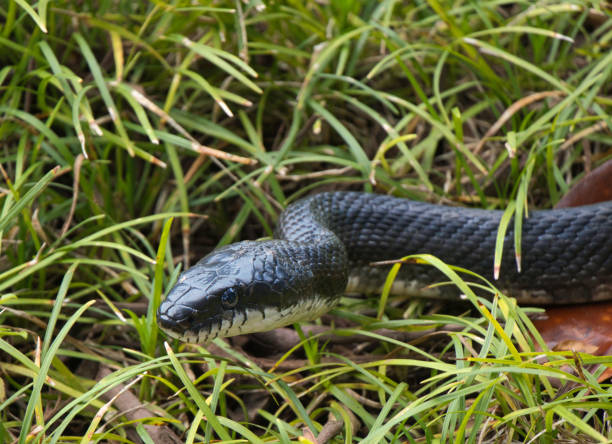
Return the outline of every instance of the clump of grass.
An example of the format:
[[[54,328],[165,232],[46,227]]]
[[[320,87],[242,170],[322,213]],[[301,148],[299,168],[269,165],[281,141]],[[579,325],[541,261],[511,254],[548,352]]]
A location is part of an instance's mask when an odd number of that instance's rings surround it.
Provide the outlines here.
[[[2,141],[0,232],[0,371],[0,442],[157,441],[161,430],[187,442],[216,440],[289,441],[302,437],[367,442],[514,442],[604,442],[611,439],[608,414],[610,387],[598,380],[610,358],[548,351],[523,310],[501,295],[490,301],[477,299],[446,265],[435,262],[470,298],[472,310],[461,315],[445,315],[437,302],[395,300],[379,311],[377,297],[361,300],[345,298],[333,319],[338,325],[333,336],[354,335],[350,348],[320,333],[299,339],[285,353],[258,356],[236,343],[217,341],[209,346],[167,345],[155,322],[155,308],[182,268],[218,245],[269,234],[285,204],[317,188],[351,188],[434,201],[451,201],[488,208],[508,208],[521,218],[528,205],[551,206],[583,172],[610,158],[611,19],[608,11],[595,2],[533,5],[474,2],[468,4],[329,1],[297,3],[233,2],[192,3],[100,2],[11,2],[0,7],[0,137]],[[425,329],[437,339],[413,343],[396,337]],[[135,396],[121,405],[125,392]]]

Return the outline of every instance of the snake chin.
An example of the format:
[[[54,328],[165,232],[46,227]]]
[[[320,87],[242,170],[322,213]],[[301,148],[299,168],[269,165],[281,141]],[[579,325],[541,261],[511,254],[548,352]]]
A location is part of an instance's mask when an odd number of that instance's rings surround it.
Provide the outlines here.
[[[332,300],[316,295],[309,299],[304,299],[294,305],[279,310],[274,307],[265,307],[261,309],[248,309],[241,311],[236,311],[231,319],[214,320],[210,322],[204,328],[183,330],[177,328],[162,315],[160,317],[160,322],[164,331],[171,337],[187,343],[204,344],[209,342],[218,337],[229,337],[243,334],[260,332],[289,325],[298,322],[310,321],[319,317],[327,312],[336,305],[337,298]],[[168,327],[163,327],[165,322]]]

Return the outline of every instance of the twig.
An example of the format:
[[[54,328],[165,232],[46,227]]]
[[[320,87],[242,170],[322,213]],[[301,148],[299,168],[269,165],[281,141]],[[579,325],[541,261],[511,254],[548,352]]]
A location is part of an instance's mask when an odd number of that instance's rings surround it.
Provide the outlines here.
[[[59,237],[61,238],[65,235],[69,228],[74,215],[78,198],[79,190],[80,172],[84,157],[83,154],[79,154],[75,159],[74,163],[73,172],[74,176],[73,185],[73,196],[71,205],[68,216],[65,221],[61,230]]]
[[[535,93],[525,97],[512,104],[509,108],[505,110],[498,120],[494,123],[478,143],[474,150],[474,154],[479,153],[488,139],[492,136],[517,112],[522,108],[532,103],[548,97],[556,97],[566,94],[562,91],[545,91],[543,92]]]
[[[137,423],[149,418],[157,416],[154,412],[148,409],[145,404],[141,403],[137,397],[129,390],[125,390],[124,384],[120,384],[101,394],[102,398],[107,401],[115,400],[113,403],[117,409],[125,415],[128,420]],[[178,444],[183,442],[170,428],[165,425],[159,425],[145,424],[143,426],[155,444]],[[113,372],[107,366],[100,365],[96,380],[100,380]]]

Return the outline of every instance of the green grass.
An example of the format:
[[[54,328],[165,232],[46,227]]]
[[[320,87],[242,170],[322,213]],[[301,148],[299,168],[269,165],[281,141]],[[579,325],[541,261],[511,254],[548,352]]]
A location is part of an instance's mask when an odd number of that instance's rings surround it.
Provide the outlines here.
[[[609,419],[611,386],[597,380],[612,358],[568,353],[534,351],[539,338],[524,311],[502,295],[490,301],[478,300],[451,269],[431,258],[468,296],[472,309],[465,312],[430,301],[391,299],[381,308],[378,295],[367,299],[345,298],[332,317],[336,337],[355,335],[350,347],[324,336],[304,338],[284,354],[258,357],[218,340],[208,347],[167,343],[155,323],[155,308],[182,269],[219,244],[270,235],[282,207],[311,191],[331,188],[364,190],[438,202],[450,201],[486,208],[507,208],[520,216],[530,207],[551,207],[583,173],[612,157],[612,50],[612,16],[604,3],[592,2],[452,2],[425,1],[231,2],[38,1],[11,0],[0,4],[0,174],[0,442],[152,442],[160,424],[184,441],[288,442],[337,426],[333,442],[608,442],[612,437]],[[131,418],[107,393],[116,386],[130,392],[149,413]],[[415,342],[397,340],[388,330],[416,332],[433,327],[439,332]]]

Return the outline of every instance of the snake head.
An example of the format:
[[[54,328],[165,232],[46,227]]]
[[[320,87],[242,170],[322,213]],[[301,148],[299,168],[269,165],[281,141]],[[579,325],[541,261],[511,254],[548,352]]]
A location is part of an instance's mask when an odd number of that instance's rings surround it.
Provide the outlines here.
[[[267,330],[316,317],[331,307],[334,303],[328,303],[323,307],[324,298],[309,297],[312,293],[312,275],[290,251],[286,251],[285,241],[271,240],[262,242],[246,241],[232,244],[213,251],[194,266],[181,274],[177,282],[158,309],[158,320],[163,330],[170,336],[187,342],[204,343],[218,337],[224,337]],[[308,310],[304,310],[304,304],[308,305]]]

